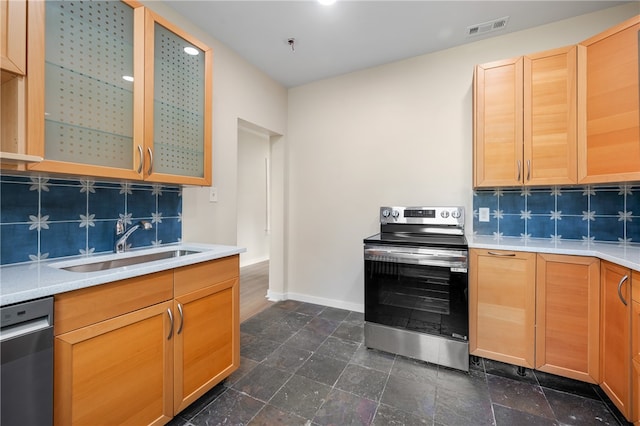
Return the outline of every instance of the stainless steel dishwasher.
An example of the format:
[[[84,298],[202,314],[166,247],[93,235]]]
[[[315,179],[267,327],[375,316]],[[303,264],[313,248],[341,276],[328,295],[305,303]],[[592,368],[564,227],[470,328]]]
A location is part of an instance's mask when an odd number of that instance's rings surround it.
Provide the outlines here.
[[[53,297],[6,306],[0,308],[0,425],[5,426],[23,425],[28,426],[53,425]]]

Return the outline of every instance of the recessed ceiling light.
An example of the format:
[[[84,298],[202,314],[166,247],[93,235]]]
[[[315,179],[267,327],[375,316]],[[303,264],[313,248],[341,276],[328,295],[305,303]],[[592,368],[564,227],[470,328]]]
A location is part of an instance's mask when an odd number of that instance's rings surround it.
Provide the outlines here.
[[[199,52],[196,48],[189,46],[183,49],[185,53],[186,53],[190,55],[195,56],[199,54]]]
[[[133,77],[128,75],[124,75],[123,77],[122,75],[122,79],[128,82],[133,82],[134,80],[134,78]]]
[[[335,3],[337,1],[335,0],[318,0],[319,3],[323,5],[331,5]]]

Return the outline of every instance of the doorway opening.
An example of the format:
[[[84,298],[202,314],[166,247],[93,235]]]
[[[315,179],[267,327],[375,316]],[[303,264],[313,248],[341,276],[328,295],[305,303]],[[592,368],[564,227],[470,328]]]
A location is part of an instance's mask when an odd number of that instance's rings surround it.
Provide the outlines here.
[[[276,203],[281,203],[278,189],[281,184],[278,172],[272,173],[272,152],[274,145],[280,140],[280,136],[258,126],[243,120],[238,120],[237,215],[237,245],[247,249],[240,256],[240,277],[241,281],[240,308],[241,321],[249,318],[270,306],[273,302],[267,299],[273,284],[271,280],[282,261],[282,255],[279,250],[271,251],[274,244],[279,247],[280,236],[272,234],[272,225],[280,222],[277,217],[273,219],[273,212],[277,216],[282,209],[274,208],[274,193]],[[282,167],[276,153],[276,168]],[[271,181],[275,175],[275,182]]]

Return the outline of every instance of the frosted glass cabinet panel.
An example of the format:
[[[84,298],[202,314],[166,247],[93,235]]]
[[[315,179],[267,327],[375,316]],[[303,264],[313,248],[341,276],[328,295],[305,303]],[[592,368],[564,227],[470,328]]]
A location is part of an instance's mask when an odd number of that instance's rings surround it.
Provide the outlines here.
[[[211,75],[212,53],[209,48],[155,14],[147,10],[147,27],[146,43],[147,65],[153,63],[153,70],[147,70],[146,89],[147,115],[146,122],[154,125],[145,129],[146,146],[153,146],[152,161],[145,172],[148,180],[171,181],[178,183],[206,185],[211,184]]]
[[[28,38],[29,84],[27,90],[27,132],[29,154],[43,156],[44,162],[28,166],[29,170],[180,184],[211,185],[211,148],[212,54],[211,49],[135,1],[30,0]]]
[[[134,54],[136,48],[143,48],[143,27],[136,34],[136,13],[139,26],[144,25],[142,8],[136,12],[136,4],[116,1],[65,1],[45,1],[44,50],[44,151],[45,163],[34,167],[51,171],[74,172],[117,177],[142,178],[143,118],[142,109],[144,83],[143,60]]]

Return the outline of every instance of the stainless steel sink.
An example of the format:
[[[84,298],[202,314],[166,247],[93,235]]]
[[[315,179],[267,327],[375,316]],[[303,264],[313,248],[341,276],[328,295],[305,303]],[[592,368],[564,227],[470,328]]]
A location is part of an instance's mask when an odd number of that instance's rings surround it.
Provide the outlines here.
[[[77,272],[92,272],[139,264],[159,260],[180,257],[201,252],[198,251],[183,250],[174,250],[170,251],[160,252],[122,258],[88,263],[84,263],[60,268],[68,271]]]

